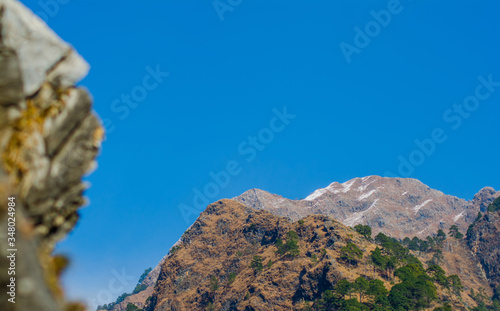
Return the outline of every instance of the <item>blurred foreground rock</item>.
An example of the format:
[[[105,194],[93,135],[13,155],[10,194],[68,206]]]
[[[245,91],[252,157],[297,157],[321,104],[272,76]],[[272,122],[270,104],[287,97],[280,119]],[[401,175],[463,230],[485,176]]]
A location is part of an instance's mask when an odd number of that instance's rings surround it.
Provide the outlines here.
[[[92,101],[86,90],[74,85],[88,73],[88,64],[68,45],[17,0],[0,0],[0,144],[1,148],[0,183],[0,278],[2,290],[0,304],[0,310],[51,310],[80,310],[77,305],[71,306],[65,303],[62,292],[58,284],[58,275],[65,261],[50,256],[56,242],[67,234],[78,220],[78,208],[84,204],[82,176],[93,169],[103,135],[103,129],[91,109]],[[12,275],[8,276],[7,241],[8,196],[16,197],[16,304],[7,301],[6,289]]]

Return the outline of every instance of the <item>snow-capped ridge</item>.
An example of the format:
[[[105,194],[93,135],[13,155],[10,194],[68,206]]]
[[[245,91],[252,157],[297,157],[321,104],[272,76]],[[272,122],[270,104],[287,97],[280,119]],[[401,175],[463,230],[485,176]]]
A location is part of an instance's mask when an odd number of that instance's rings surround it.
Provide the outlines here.
[[[374,189],[369,192],[358,197],[358,201],[361,201],[369,197],[378,190],[376,189]]]
[[[443,228],[456,224],[462,232],[466,232],[469,224],[474,221],[478,212],[486,209],[490,202],[500,195],[500,193],[491,188],[485,188],[470,201],[446,194],[431,188],[416,179],[373,176],[369,176],[361,178],[355,178],[342,183],[334,182],[327,186],[314,191],[303,200],[291,200],[259,190],[246,193],[234,199],[252,208],[267,210],[277,215],[286,217],[295,221],[312,214],[319,214],[332,217],[345,224],[351,226],[362,224],[371,226],[374,234],[381,232],[400,238],[417,236],[423,238]]]

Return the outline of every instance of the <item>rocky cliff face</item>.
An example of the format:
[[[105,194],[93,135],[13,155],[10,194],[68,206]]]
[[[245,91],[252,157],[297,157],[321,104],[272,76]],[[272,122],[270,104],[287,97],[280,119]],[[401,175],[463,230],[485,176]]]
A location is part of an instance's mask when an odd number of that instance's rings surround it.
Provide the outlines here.
[[[500,211],[496,211],[492,212],[486,212],[482,218],[474,222],[467,234],[467,242],[474,255],[483,267],[486,275],[492,287],[500,289]]]
[[[357,178],[341,184],[336,182],[323,189],[317,190],[303,200],[291,200],[257,189],[250,190],[234,199],[252,208],[267,210],[276,215],[283,216],[296,220],[309,215],[316,214],[327,215],[337,219],[347,226],[354,226],[358,224],[370,225],[375,233],[382,232],[394,237],[400,238],[417,236],[423,238],[434,233],[439,229],[447,229],[454,224],[458,225],[462,232],[466,231],[469,224],[473,222],[479,211],[485,211],[487,206],[500,194],[489,187],[482,189],[470,202],[430,188],[416,179],[390,178],[384,178],[377,176],[370,176],[362,178]]]
[[[500,191],[496,191],[492,188],[490,187],[486,187],[482,189],[481,189],[474,197],[471,203],[478,212],[482,212],[482,213],[486,212],[488,208],[493,202],[496,198],[500,197]]]
[[[149,304],[145,309],[149,311],[184,310],[301,310],[307,306],[306,301],[317,301],[325,291],[334,288],[340,279],[346,279],[352,282],[359,276],[381,280],[388,290],[393,286],[392,279],[379,270],[375,271],[370,259],[370,254],[377,246],[350,228],[327,216],[317,215],[308,216],[299,222],[293,222],[287,218],[273,215],[267,211],[249,208],[233,200],[222,200],[211,205],[204,211],[190,229],[184,233],[180,242],[163,261],[159,277]],[[448,260],[442,265],[447,274],[458,273],[467,290],[489,286],[478,265],[473,264],[472,257],[461,253],[467,246],[459,240],[446,242],[443,247],[444,257]],[[279,238],[285,240],[290,230],[297,232],[298,242],[298,255],[294,258],[277,253],[277,242]],[[454,310],[466,310],[466,306],[474,306],[474,301],[464,292],[461,299],[454,299],[447,290],[439,288],[438,293],[441,300],[451,300]],[[363,252],[357,265],[349,265],[341,259],[341,250],[348,243],[355,243]],[[251,265],[258,255],[263,267]],[[428,254],[416,254],[423,261],[428,260]]]
[[[9,303],[5,297],[0,301],[0,310],[61,310],[66,308],[57,278],[64,260],[50,257],[55,242],[68,233],[79,219],[77,209],[84,204],[83,192],[86,186],[81,182],[82,176],[93,169],[103,133],[100,123],[91,110],[91,99],[86,90],[74,85],[85,76],[89,66],[76,52],[19,2],[14,0],[0,0],[0,212],[0,269],[5,272],[9,263],[6,259],[7,241],[7,196],[15,198],[16,236],[15,246],[18,250],[16,265],[16,303]],[[7,288],[8,281],[6,272],[0,275],[1,288]]]

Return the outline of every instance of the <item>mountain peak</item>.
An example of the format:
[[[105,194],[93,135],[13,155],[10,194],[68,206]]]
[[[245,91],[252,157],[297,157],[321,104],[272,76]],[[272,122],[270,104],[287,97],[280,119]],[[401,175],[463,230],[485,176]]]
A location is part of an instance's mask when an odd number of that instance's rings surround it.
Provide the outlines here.
[[[494,201],[494,199],[500,196],[500,191],[495,191],[495,189],[491,187],[484,187],[475,195],[471,202],[478,211],[485,212],[490,204]]]
[[[439,229],[447,229],[452,225],[458,225],[461,230],[466,231],[467,227],[475,218],[479,211],[484,211],[494,198],[500,196],[500,192],[496,192],[490,187],[483,188],[471,202],[452,196],[431,188],[417,179],[381,177],[373,175],[360,178],[355,178],[342,183],[334,182],[324,188],[318,189],[302,200],[290,200],[278,195],[255,189],[246,192],[234,199],[252,208],[268,210],[276,215],[288,217],[293,220],[298,220],[312,214],[321,214],[331,216],[349,226],[360,224],[370,225],[376,233],[381,232],[400,238],[418,236],[422,238],[435,232]]]
[[[365,190],[371,191],[378,186],[381,187],[387,184],[403,184],[421,187],[425,189],[430,189],[430,188],[418,180],[409,178],[401,178],[384,177],[373,175],[364,177],[351,179],[343,183],[334,182],[325,188],[322,188],[315,191],[310,195],[303,200],[312,201],[326,194],[331,193],[336,194],[343,193],[347,193],[352,191],[356,191],[361,193],[361,195],[364,195]]]

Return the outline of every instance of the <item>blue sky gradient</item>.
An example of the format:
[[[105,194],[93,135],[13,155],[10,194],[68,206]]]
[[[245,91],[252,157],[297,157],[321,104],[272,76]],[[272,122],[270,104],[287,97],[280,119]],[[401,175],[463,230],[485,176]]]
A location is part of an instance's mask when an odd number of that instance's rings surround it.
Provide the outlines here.
[[[260,188],[292,199],[305,197],[313,191],[332,182],[370,175],[396,175],[415,178],[445,193],[469,199],[485,185],[500,189],[500,128],[497,123],[500,110],[500,44],[498,38],[500,2],[492,0],[476,1],[301,1],[223,0],[215,2],[195,0],[171,1],[70,1],[64,4],[52,0],[23,2],[42,17],[65,40],[71,43],[91,65],[90,74],[80,83],[93,93],[96,111],[105,122],[108,132],[99,161],[99,169],[86,179],[93,185],[86,194],[91,204],[81,211],[81,223],[57,248],[57,252],[69,255],[73,263],[63,279],[70,297],[91,301],[108,289],[115,299],[122,292],[130,292],[143,270],[156,264],[195,219],[195,215],[184,217],[178,205],[184,204],[198,211],[192,204],[196,189],[201,191],[212,181],[211,172],[227,171],[228,162],[237,165],[228,182],[209,201],[232,197],[252,188]],[[282,130],[269,132],[271,120],[284,108],[295,117],[286,124],[275,122]],[[133,279],[109,289],[109,282],[123,269]],[[341,47],[342,42],[354,52],[346,56]],[[251,148],[255,150],[255,158],[248,162],[249,154]],[[258,141],[252,146],[250,136],[256,136]]]

